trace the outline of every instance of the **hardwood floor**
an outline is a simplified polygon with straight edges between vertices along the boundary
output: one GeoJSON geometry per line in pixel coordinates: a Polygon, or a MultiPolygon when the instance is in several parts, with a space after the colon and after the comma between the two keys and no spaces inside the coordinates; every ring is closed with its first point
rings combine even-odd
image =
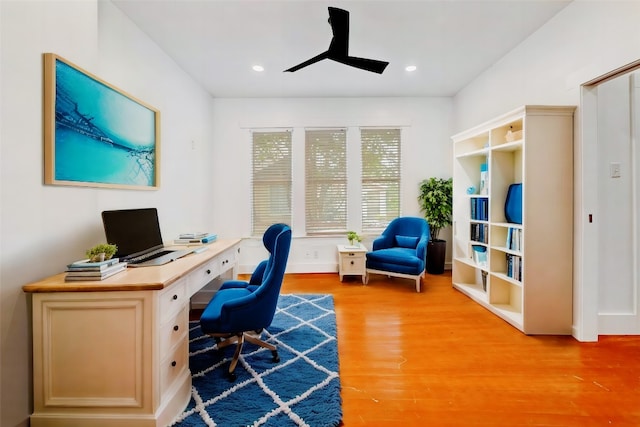
{"type": "Polygon", "coordinates": [[[349,277],[341,284],[337,274],[290,274],[285,277],[281,293],[330,293],[334,295],[338,332],[344,423],[346,427],[366,425],[447,426],[640,426],[640,337],[601,337],[598,343],[580,343],[571,337],[553,336],[526,336],[452,288],[450,271],[441,276],[427,275],[421,294],[415,293],[414,281],[373,276],[367,286],[363,286],[358,277],[349,277]]]}
{"type": "Polygon", "coordinates": [[[581,343],[569,336],[526,336],[452,288],[450,272],[437,276],[427,275],[421,294],[416,293],[413,281],[374,275],[367,286],[363,286],[359,277],[346,277],[342,284],[336,274],[287,274],[281,293],[330,293],[334,295],[338,331],[344,426],[492,426],[640,426],[640,337],[607,336],[594,343],[581,343]]]}

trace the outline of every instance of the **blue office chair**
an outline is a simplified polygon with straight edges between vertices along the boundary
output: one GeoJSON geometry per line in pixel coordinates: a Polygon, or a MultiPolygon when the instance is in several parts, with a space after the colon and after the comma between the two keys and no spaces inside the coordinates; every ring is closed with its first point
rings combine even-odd
{"type": "Polygon", "coordinates": [[[200,325],[203,332],[215,338],[219,350],[234,343],[238,344],[228,370],[228,377],[232,382],[236,377],[234,372],[244,342],[246,341],[271,350],[273,362],[278,362],[279,358],[276,346],[259,339],[259,334],[270,325],[273,319],[286,267],[292,236],[291,228],[285,224],[274,224],[267,229],[263,236],[263,244],[270,253],[270,257],[259,264],[248,282],[236,280],[226,281],[216,293],[203,312],[200,319],[200,325]]]}
{"type": "Polygon", "coordinates": [[[365,283],[368,283],[370,273],[413,279],[416,284],[416,291],[420,292],[421,281],[425,273],[427,246],[430,234],[429,226],[425,218],[415,217],[400,217],[391,221],[380,237],[376,238],[372,244],[372,250],[366,253],[366,272],[365,283]]]}

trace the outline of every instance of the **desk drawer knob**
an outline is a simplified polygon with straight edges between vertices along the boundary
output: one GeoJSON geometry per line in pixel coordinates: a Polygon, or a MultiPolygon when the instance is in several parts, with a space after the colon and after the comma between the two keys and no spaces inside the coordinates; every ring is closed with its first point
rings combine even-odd
{"type": "Polygon", "coordinates": [[[354,261],[351,261],[350,264],[353,265],[354,265],[354,261]]]}
{"type": "Polygon", "coordinates": [[[179,325],[174,325],[173,329],[174,331],[178,331],[179,329],[179,325]]]}
{"type": "Polygon", "coordinates": [[[174,367],[178,364],[177,363],[176,361],[172,361],[171,364],[172,367],[174,367]]]}
{"type": "Polygon", "coordinates": [[[209,269],[207,269],[206,272],[207,275],[210,275],[211,274],[211,270],[209,269]]]}
{"type": "Polygon", "coordinates": [[[172,298],[173,300],[177,300],[178,299],[178,295],[174,294],[172,298]]]}

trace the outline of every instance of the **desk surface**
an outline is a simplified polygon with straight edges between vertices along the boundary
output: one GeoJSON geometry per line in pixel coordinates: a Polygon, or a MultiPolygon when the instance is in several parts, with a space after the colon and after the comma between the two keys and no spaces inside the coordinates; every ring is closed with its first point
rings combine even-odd
{"type": "Polygon", "coordinates": [[[159,290],[165,288],[211,259],[240,242],[240,239],[228,239],[226,240],[219,240],[207,245],[208,249],[196,254],[191,254],[172,262],[159,266],[127,268],[124,272],[119,273],[101,281],[89,281],[65,282],[65,272],[22,286],[23,291],[28,293],[67,292],[133,291],[142,290],[159,290]]]}

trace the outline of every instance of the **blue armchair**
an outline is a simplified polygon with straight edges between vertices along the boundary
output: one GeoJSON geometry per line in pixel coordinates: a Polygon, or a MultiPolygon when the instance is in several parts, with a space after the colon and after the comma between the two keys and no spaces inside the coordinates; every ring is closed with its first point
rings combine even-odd
{"type": "Polygon", "coordinates": [[[284,224],[274,224],[267,229],[263,236],[263,244],[270,253],[269,258],[258,265],[248,282],[236,280],[225,281],[210,301],[200,317],[200,325],[203,332],[215,338],[219,350],[236,342],[236,349],[228,370],[229,380],[235,380],[234,370],[245,341],[271,350],[274,363],[279,361],[276,346],[259,338],[260,333],[271,324],[274,316],[291,244],[291,228],[284,224]]]}
{"type": "Polygon", "coordinates": [[[425,218],[413,217],[400,217],[391,221],[380,237],[376,238],[373,242],[371,251],[366,253],[366,274],[365,283],[368,283],[370,273],[413,279],[416,283],[416,291],[420,292],[421,279],[424,275],[426,262],[427,245],[430,235],[429,226],[425,218]]]}

